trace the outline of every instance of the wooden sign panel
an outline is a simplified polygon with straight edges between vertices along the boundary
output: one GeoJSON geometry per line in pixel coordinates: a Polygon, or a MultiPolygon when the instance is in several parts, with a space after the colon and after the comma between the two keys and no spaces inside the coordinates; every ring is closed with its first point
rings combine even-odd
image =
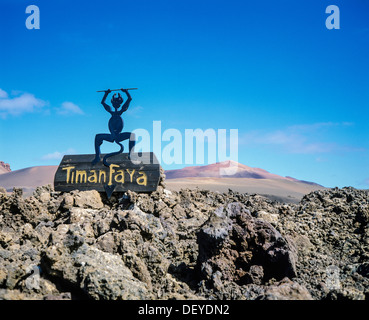
{"type": "MultiPolygon", "coordinates": [[[[129,190],[137,192],[150,192],[156,190],[160,179],[160,166],[154,153],[150,152],[137,153],[135,159],[129,160],[129,153],[124,153],[110,157],[108,163],[111,165],[107,168],[102,161],[94,165],[91,164],[95,156],[94,154],[84,155],[65,155],[62,160],[56,172],[54,180],[54,187],[55,191],[59,191],[68,192],[76,189],[81,191],[92,190],[96,190],[100,192],[106,192],[109,198],[113,192],[123,192],[129,190]]],[[[100,155],[102,160],[104,155],[100,155]]]]}

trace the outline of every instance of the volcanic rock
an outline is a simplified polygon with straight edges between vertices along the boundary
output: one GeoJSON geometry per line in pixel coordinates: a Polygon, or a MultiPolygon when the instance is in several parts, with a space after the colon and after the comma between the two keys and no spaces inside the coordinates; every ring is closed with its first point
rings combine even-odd
{"type": "Polygon", "coordinates": [[[0,299],[85,299],[108,300],[131,299],[279,299],[305,300],[314,299],[369,299],[369,196],[368,191],[349,188],[315,191],[305,196],[299,204],[285,204],[270,200],[258,195],[241,194],[236,192],[220,193],[196,189],[184,189],[178,192],[165,190],[164,175],[162,171],[162,180],[156,192],[148,194],[130,192],[112,195],[111,199],[94,191],[60,193],[47,186],[37,188],[32,197],[24,198],[21,189],[14,189],[11,194],[0,193],[0,299]]]}

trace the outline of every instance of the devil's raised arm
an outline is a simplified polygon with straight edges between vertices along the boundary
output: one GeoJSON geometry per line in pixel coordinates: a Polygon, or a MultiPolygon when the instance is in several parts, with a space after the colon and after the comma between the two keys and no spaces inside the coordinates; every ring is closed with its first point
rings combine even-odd
{"type": "Polygon", "coordinates": [[[112,91],[108,90],[106,91],[105,92],[105,93],[102,99],[101,104],[104,106],[105,110],[109,112],[109,113],[113,111],[112,110],[110,106],[105,103],[106,99],[108,95],[108,94],[112,91]]]}
{"type": "Polygon", "coordinates": [[[127,99],[125,103],[124,103],[120,112],[120,114],[121,114],[127,110],[132,99],[131,95],[129,94],[128,90],[124,89],[120,89],[125,93],[126,93],[127,97],[127,99]]]}
{"type": "Polygon", "coordinates": [[[127,96],[128,100],[131,101],[132,99],[132,98],[128,90],[126,89],[121,89],[123,93],[124,92],[127,96]]]}

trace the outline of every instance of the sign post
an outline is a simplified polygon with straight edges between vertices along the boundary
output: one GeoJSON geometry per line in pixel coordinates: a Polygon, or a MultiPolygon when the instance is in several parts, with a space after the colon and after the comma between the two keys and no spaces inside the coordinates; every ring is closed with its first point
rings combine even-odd
{"type": "Polygon", "coordinates": [[[108,95],[112,90],[106,90],[103,98],[101,102],[107,112],[111,114],[109,122],[109,129],[110,133],[105,133],[97,134],[95,138],[95,154],[79,155],[65,155],[62,160],[56,172],[54,179],[54,187],[55,191],[68,192],[74,190],[96,190],[100,192],[106,192],[108,198],[110,198],[113,192],[124,192],[129,190],[137,192],[151,192],[156,190],[160,179],[160,165],[154,153],[150,152],[142,152],[138,154],[134,152],[135,140],[134,134],[129,132],[122,132],[123,126],[122,113],[127,110],[132,99],[128,91],[137,88],[131,88],[127,89],[116,89],[113,91],[120,90],[126,94],[128,98],[121,108],[124,99],[119,95],[114,94],[111,100],[114,110],[104,102],[108,95]],[[104,141],[115,142],[121,147],[119,151],[108,154],[101,154],[100,147],[104,141]],[[123,153],[124,148],[122,144],[123,140],[129,140],[129,153],[123,153]]]}

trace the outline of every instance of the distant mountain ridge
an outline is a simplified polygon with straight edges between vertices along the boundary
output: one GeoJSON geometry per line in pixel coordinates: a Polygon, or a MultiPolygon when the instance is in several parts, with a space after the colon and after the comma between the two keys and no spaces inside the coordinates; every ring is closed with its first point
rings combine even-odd
{"type": "Polygon", "coordinates": [[[7,173],[7,172],[11,172],[11,169],[9,164],[2,161],[0,161],[0,174],[7,173]]]}
{"type": "Polygon", "coordinates": [[[4,187],[9,193],[15,187],[23,188],[25,192],[30,195],[37,186],[41,186],[49,184],[53,184],[54,176],[58,166],[39,166],[35,167],[31,167],[8,172],[0,174],[0,187],[4,187]]]}
{"type": "Polygon", "coordinates": [[[282,180],[295,181],[310,184],[318,185],[316,183],[297,179],[288,176],[284,177],[276,174],[271,173],[263,169],[251,167],[234,161],[228,160],[229,161],[220,162],[213,164],[202,166],[194,166],[182,168],[183,169],[167,170],[165,172],[167,179],[190,178],[202,177],[213,178],[240,178],[263,179],[282,180]]]}
{"type": "MultiPolygon", "coordinates": [[[[232,179],[233,186],[242,185],[251,185],[280,186],[272,188],[285,188],[286,183],[297,183],[314,188],[322,186],[313,182],[300,180],[290,177],[283,177],[260,168],[254,168],[232,161],[227,161],[203,166],[198,166],[186,167],[182,169],[170,170],[165,170],[166,178],[174,183],[184,180],[184,188],[186,183],[191,184],[195,182],[188,180],[205,178],[203,180],[209,179],[214,180],[207,183],[217,185],[230,183],[232,179]]],[[[36,187],[49,184],[53,184],[54,180],[54,176],[58,166],[38,166],[11,171],[9,164],[5,164],[4,162],[0,162],[0,187],[4,187],[8,192],[12,191],[13,187],[18,187],[23,188],[26,193],[30,195],[36,187]]]]}

